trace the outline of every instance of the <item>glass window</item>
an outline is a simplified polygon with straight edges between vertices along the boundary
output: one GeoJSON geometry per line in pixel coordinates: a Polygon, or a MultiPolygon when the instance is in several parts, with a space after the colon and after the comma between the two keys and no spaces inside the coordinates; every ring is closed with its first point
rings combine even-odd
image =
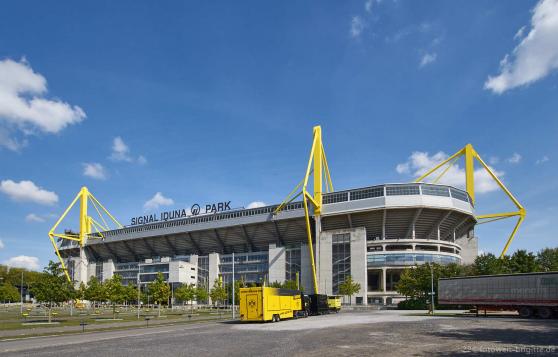
{"type": "Polygon", "coordinates": [[[350,199],[353,200],[357,200],[384,196],[384,188],[382,187],[371,187],[373,188],[368,188],[350,192],[350,199]]]}
{"type": "Polygon", "coordinates": [[[339,285],[343,283],[350,274],[351,257],[350,254],[350,233],[345,233],[343,234],[333,234],[332,239],[332,286],[333,294],[339,294],[339,285]]]}
{"type": "Polygon", "coordinates": [[[408,195],[419,195],[419,186],[417,185],[402,185],[400,186],[387,186],[386,189],[386,194],[387,196],[408,195]]]}
{"type": "Polygon", "coordinates": [[[421,188],[422,194],[425,195],[439,196],[448,197],[450,196],[448,187],[433,186],[429,185],[422,185],[421,188]]]}

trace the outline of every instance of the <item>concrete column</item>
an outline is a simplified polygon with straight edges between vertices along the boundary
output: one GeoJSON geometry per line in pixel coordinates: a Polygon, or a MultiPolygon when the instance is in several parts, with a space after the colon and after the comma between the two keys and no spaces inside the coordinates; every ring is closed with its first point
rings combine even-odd
{"type": "Polygon", "coordinates": [[[268,273],[270,283],[277,282],[281,283],[285,281],[286,273],[286,255],[284,247],[276,247],[276,244],[269,244],[269,260],[268,264],[269,268],[268,273]]]}
{"type": "Polygon", "coordinates": [[[300,275],[301,285],[303,288],[305,293],[310,294],[314,293],[312,278],[312,274],[310,261],[310,257],[307,244],[301,244],[301,273],[300,275]]]}
{"type": "Polygon", "coordinates": [[[317,253],[317,259],[319,262],[317,269],[319,292],[322,294],[332,295],[332,235],[338,233],[346,233],[351,230],[336,230],[334,231],[325,231],[320,234],[317,241],[319,241],[317,253]]]}
{"type": "Polygon", "coordinates": [[[362,302],[365,306],[367,303],[367,276],[368,278],[367,269],[367,253],[366,230],[364,227],[361,227],[352,229],[350,242],[351,264],[351,275],[354,281],[360,284],[361,288],[352,298],[352,304],[356,303],[356,298],[358,297],[362,298],[362,302]]]}
{"type": "Polygon", "coordinates": [[[387,268],[382,268],[382,289],[385,294],[387,291],[386,284],[387,286],[387,268]]]}
{"type": "MultiPolygon", "coordinates": [[[[208,255],[209,261],[208,274],[209,284],[208,289],[210,290],[213,288],[215,280],[218,279],[219,275],[219,258],[220,258],[218,253],[212,253],[208,255]]],[[[209,297],[209,301],[211,304],[211,300],[209,297]]]]}
{"type": "MultiPolygon", "coordinates": [[[[115,267],[114,263],[113,263],[112,259],[110,259],[106,262],[104,262],[102,263],[103,267],[103,281],[105,281],[111,279],[114,273],[115,267]]],[[[101,263],[96,263],[99,264],[101,263]]]]}

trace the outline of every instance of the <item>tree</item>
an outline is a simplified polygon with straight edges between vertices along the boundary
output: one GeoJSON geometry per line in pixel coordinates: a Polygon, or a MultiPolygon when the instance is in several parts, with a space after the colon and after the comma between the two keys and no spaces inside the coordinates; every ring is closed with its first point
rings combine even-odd
{"type": "MultiPolygon", "coordinates": [[[[470,273],[471,268],[465,266],[461,266],[457,264],[449,264],[444,266],[433,263],[428,263],[404,269],[400,276],[400,279],[396,285],[396,291],[401,294],[414,300],[420,303],[419,305],[423,305],[430,302],[430,295],[432,288],[432,276],[433,274],[434,291],[437,292],[438,278],[461,276],[470,273]]],[[[435,294],[435,299],[438,297],[435,294]]]]}
{"type": "Polygon", "coordinates": [[[215,279],[214,285],[209,294],[213,303],[216,304],[216,303],[220,303],[222,304],[227,298],[227,292],[223,284],[221,279],[215,279]]]}
{"type": "Polygon", "coordinates": [[[103,302],[107,300],[106,294],[106,290],[104,286],[95,276],[91,276],[85,293],[85,298],[88,300],[93,302],[93,305],[95,305],[95,302],[103,302]]]}
{"type": "Polygon", "coordinates": [[[205,286],[201,285],[197,287],[195,291],[195,298],[198,303],[203,302],[203,303],[207,303],[207,302],[209,295],[205,286]]]}
{"type": "Polygon", "coordinates": [[[339,294],[347,296],[349,296],[349,301],[351,301],[351,297],[355,294],[361,289],[361,285],[358,283],[353,281],[352,276],[348,275],[345,280],[344,282],[339,285],[339,294]]]}
{"type": "Polygon", "coordinates": [[[20,293],[17,288],[9,283],[5,283],[0,286],[0,301],[5,302],[13,302],[20,301],[20,293]]]}
{"type": "Polygon", "coordinates": [[[79,288],[78,289],[76,293],[76,297],[81,300],[85,300],[86,298],[86,294],[87,288],[86,284],[83,283],[85,282],[80,282],[79,288]]]}
{"type": "Polygon", "coordinates": [[[54,303],[60,303],[68,300],[72,297],[74,290],[73,285],[67,279],[59,263],[55,263],[51,260],[48,266],[44,269],[42,278],[35,282],[32,287],[32,291],[37,301],[46,303],[48,310],[48,322],[51,323],[52,308],[54,303]]]}
{"type": "Polygon", "coordinates": [[[193,301],[196,297],[196,288],[194,284],[184,284],[179,287],[175,290],[174,295],[178,300],[183,302],[183,304],[186,302],[190,302],[190,309],[192,309],[192,305],[193,301]]]}
{"type": "Polygon", "coordinates": [[[113,313],[113,319],[117,318],[116,317],[116,305],[123,303],[126,299],[126,290],[122,284],[122,280],[121,275],[115,274],[103,284],[106,292],[107,299],[111,302],[113,313]]]}
{"type": "Polygon", "coordinates": [[[161,317],[161,304],[168,302],[171,292],[169,285],[165,281],[163,274],[160,271],[157,275],[156,279],[148,284],[149,293],[150,293],[152,297],[154,302],[158,304],[158,316],[161,317]]]}
{"type": "Polygon", "coordinates": [[[125,301],[132,302],[130,301],[134,301],[138,303],[139,306],[138,297],[138,295],[137,286],[136,286],[132,284],[128,284],[128,285],[124,287],[125,292],[124,293],[125,297],[125,301]]]}
{"type": "Polygon", "coordinates": [[[532,253],[528,253],[524,250],[518,250],[510,257],[508,262],[509,270],[513,273],[526,273],[535,272],[540,270],[537,263],[536,256],[532,253]]]}
{"type": "Polygon", "coordinates": [[[493,253],[488,253],[477,256],[473,265],[473,269],[474,275],[490,275],[510,273],[511,272],[507,263],[508,263],[509,257],[497,258],[493,253]]]}
{"type": "Polygon", "coordinates": [[[558,248],[545,248],[538,252],[536,257],[538,265],[541,271],[558,271],[558,248]]]}

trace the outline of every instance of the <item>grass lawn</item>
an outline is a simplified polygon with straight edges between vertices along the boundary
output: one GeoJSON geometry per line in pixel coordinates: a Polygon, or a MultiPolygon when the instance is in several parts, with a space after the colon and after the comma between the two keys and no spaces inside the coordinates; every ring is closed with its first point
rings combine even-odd
{"type": "MultiPolygon", "coordinates": [[[[48,310],[44,308],[30,307],[23,310],[25,316],[21,315],[19,306],[12,306],[8,307],[0,307],[0,330],[28,329],[50,327],[73,326],[79,326],[83,320],[88,326],[101,325],[113,322],[119,322],[138,321],[137,314],[137,310],[133,307],[127,307],[117,308],[116,319],[113,319],[112,307],[108,306],[96,309],[73,309],[73,311],[66,307],[62,308],[53,308],[52,315],[52,322],[57,322],[52,324],[48,324],[48,310]]],[[[188,320],[190,315],[192,319],[213,319],[220,315],[218,310],[190,310],[189,308],[175,307],[175,309],[162,308],[160,318],[158,309],[140,309],[140,320],[144,321],[147,316],[153,321],[162,320],[170,322],[175,322],[181,320],[188,320]]],[[[221,314],[223,318],[231,316],[231,312],[222,310],[221,314]]]]}

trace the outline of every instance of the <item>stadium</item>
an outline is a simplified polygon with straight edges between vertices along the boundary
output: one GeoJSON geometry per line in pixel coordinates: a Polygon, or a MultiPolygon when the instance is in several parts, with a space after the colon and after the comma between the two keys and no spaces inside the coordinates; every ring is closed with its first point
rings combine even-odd
{"type": "MultiPolygon", "coordinates": [[[[349,299],[352,304],[392,304],[402,298],[394,289],[403,268],[427,262],[469,264],[477,257],[478,245],[474,230],[479,221],[496,219],[504,214],[475,215],[473,175],[467,171],[467,190],[440,184],[422,182],[425,177],[464,155],[468,170],[472,169],[473,158],[483,161],[469,145],[413,183],[383,184],[340,191],[333,190],[321,137],[321,127],[315,127],[311,153],[304,179],[283,202],[276,205],[247,209],[230,209],[230,203],[225,202],[203,206],[195,205],[188,210],[181,210],[134,218],[131,226],[122,226],[87,189],[83,188],[49,233],[54,248],[70,280],[86,283],[92,275],[104,281],[119,273],[125,284],[145,284],[153,280],[159,271],[172,286],[192,283],[210,288],[216,279],[222,278],[225,283],[232,281],[234,256],[234,279],[260,283],[282,282],[295,279],[307,293],[338,294],[340,284],[350,275],[361,287],[360,291],[349,299]],[[68,211],[79,202],[80,208],[80,232],[55,233],[68,211]],[[97,220],[87,214],[91,211],[98,213],[101,218],[97,220]],[[111,220],[116,227],[112,230],[106,222],[111,220]]],[[[524,216],[524,210],[517,201],[518,211],[506,216],[519,216],[519,220],[502,254],[508,247],[524,216]]],[[[510,193],[494,175],[504,191],[510,193]]]]}

